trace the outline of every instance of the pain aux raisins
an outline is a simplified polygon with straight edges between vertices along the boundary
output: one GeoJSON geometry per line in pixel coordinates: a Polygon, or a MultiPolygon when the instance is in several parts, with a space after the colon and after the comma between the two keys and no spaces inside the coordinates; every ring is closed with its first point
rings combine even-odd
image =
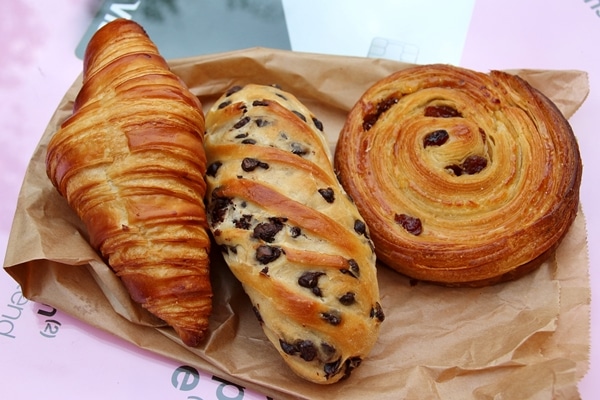
{"type": "Polygon", "coordinates": [[[330,187],[326,188],[324,188],[318,189],[318,191],[325,200],[329,203],[333,203],[335,200],[334,190],[330,187]]]}
{"type": "Polygon", "coordinates": [[[276,260],[281,256],[282,252],[281,248],[274,246],[262,245],[257,248],[256,253],[256,259],[259,263],[263,264],[267,264],[272,262],[276,260]]]}
{"type": "Polygon", "coordinates": [[[366,115],[363,120],[363,130],[366,131],[370,130],[375,124],[381,116],[384,113],[390,109],[394,105],[398,103],[398,98],[392,96],[379,102],[375,108],[375,111],[366,115]]]}
{"type": "Polygon", "coordinates": [[[394,218],[395,222],[402,226],[407,232],[416,236],[420,235],[422,232],[422,223],[420,219],[406,214],[396,214],[394,218]]]}
{"type": "Polygon", "coordinates": [[[242,160],[241,167],[245,172],[251,172],[255,170],[256,168],[269,169],[269,164],[261,161],[257,159],[247,157],[242,160]]]}
{"type": "Polygon", "coordinates": [[[453,107],[446,105],[439,105],[437,106],[429,106],[425,108],[424,114],[426,117],[443,118],[454,118],[459,117],[457,118],[463,117],[461,113],[453,107]]]}

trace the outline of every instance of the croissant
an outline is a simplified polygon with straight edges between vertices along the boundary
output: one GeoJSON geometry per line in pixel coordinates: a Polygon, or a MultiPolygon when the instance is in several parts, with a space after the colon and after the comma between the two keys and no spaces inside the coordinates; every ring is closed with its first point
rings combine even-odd
{"type": "Polygon", "coordinates": [[[234,86],[221,97],[206,114],[205,148],[208,160],[207,183],[207,205],[209,225],[215,240],[222,250],[227,265],[242,284],[252,303],[257,317],[266,335],[292,371],[304,379],[321,384],[334,383],[349,375],[367,355],[377,340],[380,325],[384,315],[380,301],[375,265],[375,255],[366,224],[340,185],[334,173],[328,146],[322,131],[324,126],[296,97],[276,87],[249,84],[243,87],[234,86]]]}
{"type": "Polygon", "coordinates": [[[582,167],[577,142],[569,124],[551,101],[519,77],[496,70],[486,74],[447,65],[424,65],[401,70],[378,82],[368,89],[352,109],[341,132],[335,153],[335,168],[346,191],[352,196],[371,231],[378,258],[390,267],[414,279],[449,285],[482,286],[518,278],[538,267],[558,245],[568,230],[577,213],[582,167]]]}
{"type": "Polygon", "coordinates": [[[119,19],[104,26],[91,39],[85,53],[82,87],[75,101],[72,114],[49,141],[46,158],[47,174],[53,184],[84,223],[89,234],[90,244],[99,251],[122,281],[133,299],[173,328],[184,343],[190,346],[197,346],[205,335],[212,306],[212,291],[209,276],[209,236],[204,205],[206,160],[203,148],[204,118],[200,102],[172,72],[144,30],[135,22],[119,19]]]}

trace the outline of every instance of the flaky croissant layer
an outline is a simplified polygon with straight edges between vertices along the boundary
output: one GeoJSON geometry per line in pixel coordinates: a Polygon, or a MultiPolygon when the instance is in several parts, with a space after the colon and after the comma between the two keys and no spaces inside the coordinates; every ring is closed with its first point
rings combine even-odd
{"type": "Polygon", "coordinates": [[[209,240],[204,206],[206,159],[203,147],[204,117],[199,101],[176,75],[171,72],[155,46],[140,26],[133,21],[115,20],[99,30],[90,41],[84,59],[83,84],[75,102],[73,115],[63,123],[48,145],[46,162],[48,175],[54,185],[85,224],[93,247],[98,249],[125,285],[134,300],[173,327],[185,343],[191,346],[199,344],[205,334],[211,309],[212,291],[209,278],[209,240]]]}

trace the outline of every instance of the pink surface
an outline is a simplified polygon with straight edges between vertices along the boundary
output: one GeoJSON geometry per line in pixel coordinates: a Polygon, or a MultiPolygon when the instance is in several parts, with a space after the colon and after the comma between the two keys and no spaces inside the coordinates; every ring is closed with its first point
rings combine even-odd
{"type": "Polygon", "coordinates": [[[600,1],[594,0],[584,1],[504,0],[501,6],[492,6],[491,2],[481,1],[476,2],[469,31],[463,52],[461,65],[478,70],[521,68],[560,69],[573,69],[587,71],[589,75],[590,94],[582,106],[570,121],[579,142],[584,168],[581,190],[581,203],[587,221],[591,286],[592,290],[590,369],[579,386],[583,400],[597,398],[599,385],[594,379],[600,377],[600,273],[596,267],[600,264],[600,190],[598,175],[600,177],[600,149],[598,143],[598,111],[600,107],[600,55],[593,39],[600,37],[600,1]]]}
{"type": "MultiPolygon", "coordinates": [[[[68,316],[22,298],[18,285],[3,273],[0,278],[0,339],[2,375],[0,393],[9,392],[11,399],[29,398],[102,398],[111,393],[130,398],[166,398],[175,399],[200,398],[236,398],[239,390],[203,373],[196,377],[178,369],[178,363],[154,355],[83,324],[68,316]]],[[[98,8],[100,0],[69,0],[51,1],[19,0],[0,2],[0,164],[0,255],[3,259],[18,193],[29,159],[56,106],[81,69],[81,61],[75,57],[74,50],[98,8]]],[[[585,167],[581,198],[588,225],[590,249],[590,271],[594,301],[600,294],[600,273],[593,267],[600,262],[600,213],[595,205],[600,203],[600,193],[597,185],[600,166],[595,140],[597,113],[600,108],[600,59],[594,42],[600,33],[600,18],[594,8],[598,1],[578,1],[506,0],[499,4],[479,0],[475,6],[461,64],[478,70],[515,68],[578,69],[590,71],[591,94],[571,121],[580,143],[585,167]]],[[[600,376],[600,308],[595,300],[592,304],[592,332],[591,369],[579,386],[583,399],[595,399],[593,376],[600,376]]],[[[246,392],[243,399],[265,399],[262,395],[246,392]]]]}

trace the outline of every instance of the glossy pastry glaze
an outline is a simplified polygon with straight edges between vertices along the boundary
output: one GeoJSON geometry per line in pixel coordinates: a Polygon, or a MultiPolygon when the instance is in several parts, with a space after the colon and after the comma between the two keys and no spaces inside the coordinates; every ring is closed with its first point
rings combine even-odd
{"type": "Polygon", "coordinates": [[[197,346],[205,335],[212,306],[212,292],[209,276],[208,254],[210,245],[204,206],[206,159],[203,148],[204,117],[199,101],[170,70],[154,45],[140,26],[133,21],[117,20],[108,24],[96,33],[88,45],[84,60],[83,85],[75,101],[73,115],[65,121],[48,144],[46,163],[48,177],[86,225],[91,245],[100,252],[123,282],[134,300],[173,327],[187,345],[197,346]]]}
{"type": "Polygon", "coordinates": [[[335,167],[343,186],[355,201],[370,228],[378,258],[392,268],[415,279],[450,285],[480,286],[516,278],[537,267],[551,254],[567,231],[577,212],[582,168],[577,143],[568,123],[553,103],[519,77],[496,71],[486,74],[446,65],[426,65],[402,70],[374,84],[354,106],[340,135],[335,154],[335,167]]]}

